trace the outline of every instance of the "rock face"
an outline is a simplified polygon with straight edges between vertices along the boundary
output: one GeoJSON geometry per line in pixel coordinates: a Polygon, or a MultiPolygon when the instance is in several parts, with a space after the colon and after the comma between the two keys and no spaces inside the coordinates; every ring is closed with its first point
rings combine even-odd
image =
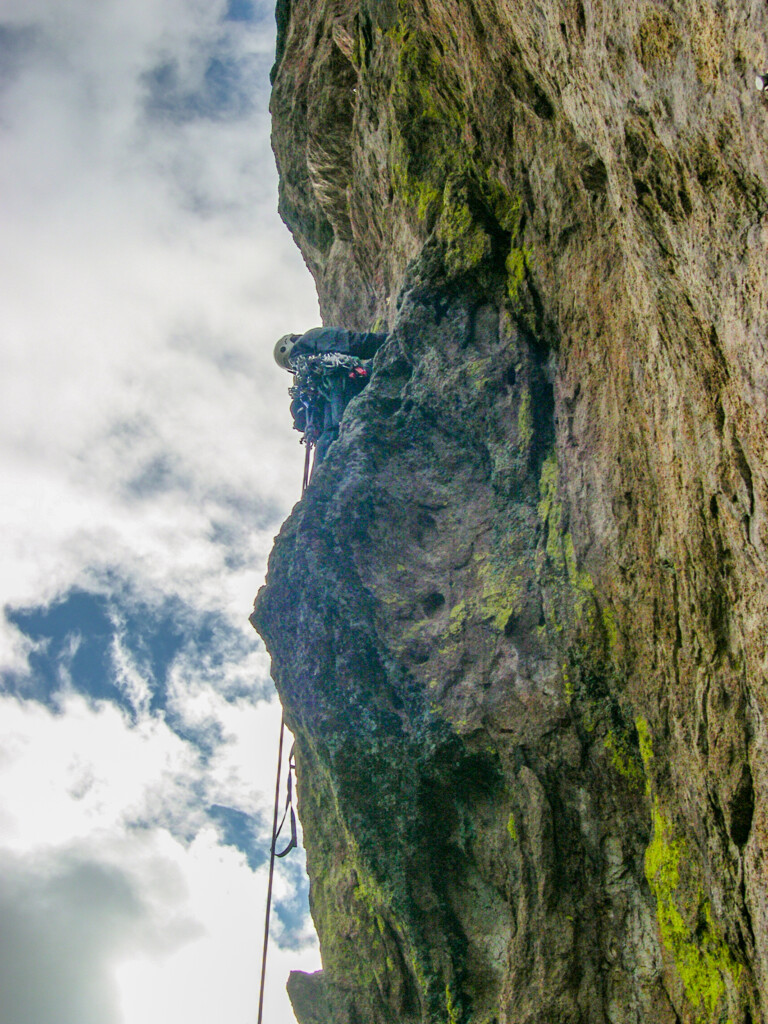
{"type": "Polygon", "coordinates": [[[768,713],[766,455],[768,339],[768,99],[753,84],[768,64],[768,6],[756,0],[639,0],[637,4],[566,0],[281,0],[272,108],[282,214],[315,277],[325,322],[391,331],[367,389],[347,410],[340,437],[278,538],[252,618],[273,656],[273,674],[296,740],[300,804],[324,972],[292,977],[289,989],[301,1024],[577,1024],[753,1023],[768,1020],[768,901],[766,895],[766,717],[768,713]]]}

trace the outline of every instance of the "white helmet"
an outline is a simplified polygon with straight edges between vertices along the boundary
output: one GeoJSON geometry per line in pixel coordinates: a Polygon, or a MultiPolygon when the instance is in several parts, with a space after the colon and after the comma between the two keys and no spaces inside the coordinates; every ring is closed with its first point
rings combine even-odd
{"type": "Polygon", "coordinates": [[[286,334],[280,338],[276,344],[274,351],[274,356],[275,360],[280,367],[291,371],[290,356],[292,351],[297,341],[301,336],[297,334],[286,334]]]}

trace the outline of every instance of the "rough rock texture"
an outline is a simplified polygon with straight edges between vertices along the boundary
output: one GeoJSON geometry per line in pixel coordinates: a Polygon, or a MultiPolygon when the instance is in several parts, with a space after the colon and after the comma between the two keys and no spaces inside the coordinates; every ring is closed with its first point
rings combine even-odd
{"type": "Polygon", "coordinates": [[[281,0],[273,98],[274,146],[281,175],[280,209],[316,280],[325,322],[391,329],[368,389],[348,408],[339,441],[279,535],[252,619],[272,652],[274,675],[297,746],[301,814],[324,971],[293,977],[289,989],[301,1024],[749,1022],[768,1021],[768,902],[766,898],[766,715],[768,711],[766,457],[768,278],[768,101],[753,85],[768,63],[768,6],[756,0],[640,0],[636,3],[561,0],[281,0]]]}

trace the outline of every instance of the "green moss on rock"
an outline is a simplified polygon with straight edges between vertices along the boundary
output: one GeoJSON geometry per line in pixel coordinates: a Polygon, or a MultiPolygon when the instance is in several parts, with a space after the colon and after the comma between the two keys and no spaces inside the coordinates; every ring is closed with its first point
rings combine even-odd
{"type": "Polygon", "coordinates": [[[682,45],[682,40],[672,17],[663,10],[651,9],[640,25],[635,42],[635,51],[640,62],[647,72],[660,67],[667,70],[671,69],[682,45]]]}
{"type": "Polygon", "coordinates": [[[640,751],[646,774],[650,777],[651,768],[653,759],[653,751],[652,742],[649,724],[646,719],[642,717],[638,717],[635,723],[638,736],[640,751]]]}
{"type": "Polygon", "coordinates": [[[490,620],[496,630],[503,632],[512,615],[519,613],[522,593],[522,575],[516,574],[514,563],[500,564],[485,558],[479,560],[478,575],[480,590],[478,601],[478,609],[481,617],[486,620],[490,620]]]}
{"type": "Polygon", "coordinates": [[[518,445],[522,452],[526,457],[529,453],[533,439],[533,420],[531,408],[531,396],[530,389],[526,388],[523,392],[518,412],[517,428],[518,436],[518,445]]]}
{"type": "Polygon", "coordinates": [[[612,652],[617,646],[619,637],[615,614],[611,608],[605,607],[602,611],[602,619],[608,641],[609,648],[612,652]]]}
{"type": "Polygon", "coordinates": [[[565,568],[565,559],[562,543],[562,527],[563,511],[562,504],[558,499],[558,490],[559,472],[556,453],[552,451],[544,461],[540,476],[540,499],[538,507],[538,513],[546,528],[546,553],[556,569],[562,572],[565,568]]]}
{"type": "Polygon", "coordinates": [[[462,600],[453,606],[449,615],[448,634],[454,636],[461,631],[466,621],[467,615],[467,608],[466,601],[462,600]]]}
{"type": "MultiPolygon", "coordinates": [[[[727,1024],[729,998],[737,999],[742,970],[713,919],[711,906],[696,875],[696,862],[684,838],[663,812],[659,797],[655,796],[651,807],[652,837],[645,854],[645,874],[655,899],[661,941],[672,957],[688,1001],[695,1012],[698,1024],[727,1024]]],[[[651,792],[651,774],[655,758],[649,724],[643,717],[636,720],[640,751],[648,781],[646,791],[651,792]]]]}
{"type": "Polygon", "coordinates": [[[517,247],[513,246],[506,258],[505,264],[507,275],[507,293],[513,307],[517,307],[520,299],[520,290],[530,266],[531,252],[527,247],[517,247]]]}
{"type": "Polygon", "coordinates": [[[455,190],[449,182],[444,192],[442,210],[437,229],[437,236],[445,247],[445,264],[449,275],[455,276],[472,269],[491,253],[491,240],[488,234],[474,218],[465,198],[466,190],[455,190]]]}
{"type": "Polygon", "coordinates": [[[604,737],[603,744],[609,756],[613,767],[619,774],[627,780],[631,788],[642,791],[645,785],[645,777],[637,749],[632,747],[624,736],[613,730],[609,730],[604,737]]]}
{"type": "Polygon", "coordinates": [[[662,942],[672,955],[688,1000],[696,1012],[699,1024],[710,1024],[728,1019],[726,994],[738,988],[742,968],[736,961],[712,919],[711,907],[701,888],[695,890],[681,881],[681,865],[684,861],[690,865],[690,856],[685,841],[676,834],[671,822],[663,815],[657,798],[652,809],[653,836],[645,856],[645,873],[656,901],[658,922],[662,942]]]}

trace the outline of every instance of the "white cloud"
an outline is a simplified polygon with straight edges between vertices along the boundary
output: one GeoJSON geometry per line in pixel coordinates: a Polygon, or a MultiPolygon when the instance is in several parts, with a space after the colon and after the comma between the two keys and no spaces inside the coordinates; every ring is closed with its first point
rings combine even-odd
{"type": "Polygon", "coordinates": [[[175,818],[187,812],[192,800],[191,788],[197,773],[198,752],[173,733],[161,720],[145,718],[131,728],[117,707],[106,702],[92,709],[82,697],[65,698],[58,714],[36,703],[1,697],[3,762],[0,772],[0,802],[6,817],[0,832],[0,845],[22,856],[50,846],[61,846],[128,827],[131,822],[175,818]]]}
{"type": "MultiPolygon", "coordinates": [[[[271,361],[272,340],[286,329],[286,316],[310,325],[317,310],[303,264],[275,213],[275,183],[263,94],[259,110],[239,121],[204,119],[179,125],[145,115],[146,72],[162,60],[175,60],[187,88],[200,87],[206,54],[223,50],[237,62],[261,55],[261,89],[268,60],[265,30],[224,27],[219,19],[224,4],[175,3],[10,4],[2,10],[5,20],[37,26],[36,42],[0,99],[4,155],[0,179],[3,264],[0,285],[4,311],[3,370],[0,387],[0,464],[7,491],[13,494],[2,529],[9,601],[28,602],[66,587],[84,566],[113,559],[136,578],[148,571],[158,584],[191,591],[190,563],[197,564],[203,584],[225,575],[221,546],[210,542],[210,523],[236,499],[258,523],[261,506],[275,526],[298,492],[302,455],[288,425],[286,379],[271,361]],[[134,494],[131,484],[154,484],[134,494]]],[[[263,569],[265,543],[256,554],[263,569]]]]}
{"type": "MultiPolygon", "coordinates": [[[[271,362],[275,337],[316,323],[316,300],[302,260],[276,215],[276,182],[268,138],[266,74],[272,48],[272,0],[258,0],[263,19],[253,25],[222,22],[225,0],[5,0],[0,11],[0,46],[8,55],[0,82],[0,298],[0,465],[4,494],[0,522],[4,607],[44,606],[76,586],[103,590],[119,585],[154,606],[178,599],[191,615],[216,612],[250,636],[246,618],[277,526],[298,496],[303,454],[289,425],[286,376],[271,362]],[[240,77],[227,99],[209,76],[213,58],[240,77]]],[[[279,709],[243,696],[267,678],[266,656],[253,637],[252,654],[223,664],[193,646],[179,654],[172,671],[169,713],[192,729],[210,727],[219,738],[207,758],[148,709],[151,678],[133,656],[125,623],[116,618],[112,650],[119,686],[130,695],[136,717],[130,721],[117,707],[65,693],[57,710],[0,696],[0,900],[3,918],[3,1024],[143,1024],[254,1019],[265,881],[206,819],[206,806],[217,802],[268,821],[279,709]]],[[[267,1015],[278,1022],[292,1019],[282,985],[290,965],[310,970],[319,964],[312,944],[302,954],[272,947],[267,1015]]],[[[4,621],[0,625],[0,669],[18,672],[35,645],[4,621]]],[[[289,900],[295,883],[281,870],[276,891],[289,900]]]]}
{"type": "MultiPolygon", "coordinates": [[[[93,847],[75,846],[27,859],[0,853],[0,910],[4,923],[0,936],[0,978],[3,1024],[117,1024],[123,1022],[208,1024],[212,1020],[224,1020],[231,1024],[249,1024],[255,1017],[266,872],[252,874],[237,851],[219,846],[213,831],[202,832],[188,848],[158,830],[130,835],[93,847]]],[[[287,1001],[281,983],[293,967],[314,968],[318,960],[311,948],[291,953],[272,943],[269,956],[270,971],[265,1003],[268,1020],[286,1020],[287,1001]]]]}
{"type": "MultiPolygon", "coordinates": [[[[188,851],[183,873],[189,889],[189,904],[198,918],[206,921],[206,933],[196,941],[187,943],[162,960],[139,955],[124,959],[116,971],[126,1021],[165,1024],[170,1020],[183,1020],[192,1024],[207,1024],[214,1019],[234,1024],[251,1024],[256,1017],[263,923],[263,911],[266,871],[255,876],[244,870],[236,852],[219,847],[211,834],[202,834],[188,851]]],[[[283,984],[291,969],[315,970],[320,965],[316,953],[310,948],[294,953],[280,948],[273,939],[268,954],[269,977],[265,993],[265,1020],[286,1021],[292,1017],[283,984]]]]}
{"type": "MultiPolygon", "coordinates": [[[[116,631],[112,638],[110,654],[114,665],[115,673],[115,680],[119,689],[124,693],[126,698],[137,713],[146,714],[150,708],[152,693],[150,683],[137,664],[132,653],[122,640],[120,632],[116,631]]],[[[120,623],[115,623],[119,630],[120,623]]]]}
{"type": "Polygon", "coordinates": [[[5,854],[0,857],[0,911],[4,923],[0,940],[0,981],[4,1024],[49,1024],[53,1019],[64,1024],[120,1024],[117,986],[110,975],[109,962],[124,946],[133,946],[145,915],[133,888],[124,876],[101,863],[72,859],[51,865],[45,857],[31,863],[5,854]]]}
{"type": "MultiPolygon", "coordinates": [[[[272,817],[262,785],[274,779],[279,707],[221,706],[216,713],[226,726],[227,740],[210,764],[203,764],[195,748],[181,740],[162,721],[145,717],[132,727],[113,705],[90,706],[80,697],[69,697],[58,712],[9,698],[0,698],[0,870],[5,942],[14,946],[3,985],[3,1024],[90,1024],[160,1024],[179,1018],[195,1024],[217,1017],[238,1024],[253,1020],[265,898],[266,865],[252,873],[242,852],[221,844],[216,830],[204,821],[202,806],[218,799],[272,817]],[[27,992],[25,980],[35,968],[28,961],[33,947],[51,975],[44,991],[27,992]]],[[[280,948],[281,928],[277,920],[270,954],[269,999],[270,1019],[291,1019],[283,986],[290,968],[314,970],[319,964],[314,938],[305,924],[300,936],[305,945],[292,951],[280,948]]],[[[283,870],[276,878],[275,899],[290,899],[291,889],[283,870]]]]}

